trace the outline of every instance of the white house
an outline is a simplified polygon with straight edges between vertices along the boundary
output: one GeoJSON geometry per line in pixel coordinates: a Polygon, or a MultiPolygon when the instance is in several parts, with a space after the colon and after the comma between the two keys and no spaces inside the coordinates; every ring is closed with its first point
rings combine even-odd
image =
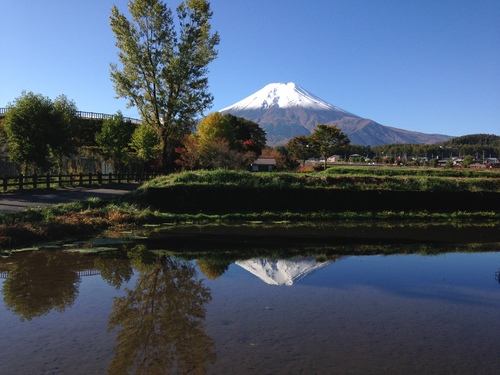
{"type": "Polygon", "coordinates": [[[333,155],[329,157],[328,156],[327,161],[329,163],[335,163],[340,161],[341,157],[340,155],[333,155]]]}

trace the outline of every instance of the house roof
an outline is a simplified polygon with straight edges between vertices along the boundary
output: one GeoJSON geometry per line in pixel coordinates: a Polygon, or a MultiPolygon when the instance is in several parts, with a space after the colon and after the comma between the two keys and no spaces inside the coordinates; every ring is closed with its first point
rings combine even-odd
{"type": "Polygon", "coordinates": [[[251,164],[254,165],[276,165],[276,161],[275,158],[258,158],[251,164]]]}

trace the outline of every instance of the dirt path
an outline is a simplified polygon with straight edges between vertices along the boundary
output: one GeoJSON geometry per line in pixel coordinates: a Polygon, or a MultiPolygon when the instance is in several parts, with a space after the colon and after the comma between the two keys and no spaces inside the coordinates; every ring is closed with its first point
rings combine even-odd
{"type": "Polygon", "coordinates": [[[101,187],[79,187],[59,189],[50,189],[30,190],[20,193],[0,193],[0,213],[12,213],[21,211],[29,207],[38,207],[48,205],[63,203],[67,203],[86,199],[90,197],[105,199],[125,194],[138,188],[140,184],[130,183],[128,184],[112,184],[101,187]]]}

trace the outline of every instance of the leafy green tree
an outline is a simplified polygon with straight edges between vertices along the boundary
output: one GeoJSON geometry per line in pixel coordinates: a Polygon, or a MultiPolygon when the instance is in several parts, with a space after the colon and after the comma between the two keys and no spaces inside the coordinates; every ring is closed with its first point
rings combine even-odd
{"type": "Polygon", "coordinates": [[[214,112],[205,117],[200,123],[197,130],[201,143],[205,143],[222,140],[227,142],[231,148],[243,152],[252,151],[258,156],[266,145],[266,132],[256,123],[247,119],[229,114],[222,114],[218,112],[214,112]]]}
{"type": "Polygon", "coordinates": [[[341,149],[347,146],[350,142],[348,136],[342,132],[339,128],[335,126],[331,126],[323,124],[318,124],[314,132],[310,135],[311,144],[314,150],[321,156],[325,158],[325,169],[326,167],[326,160],[328,156],[332,154],[336,150],[341,149]]]}
{"type": "Polygon", "coordinates": [[[115,172],[121,172],[124,164],[129,160],[130,154],[130,145],[135,128],[135,125],[129,121],[125,121],[122,114],[119,110],[117,114],[105,120],[100,131],[96,134],[95,138],[101,153],[106,160],[112,161],[115,172]]]}
{"type": "Polygon", "coordinates": [[[314,156],[314,151],[312,146],[311,148],[311,141],[309,137],[304,135],[300,135],[292,138],[287,142],[286,148],[289,153],[298,159],[303,161],[302,165],[305,165],[305,161],[310,158],[314,156]]]}
{"type": "Polygon", "coordinates": [[[51,153],[57,161],[60,173],[63,162],[63,158],[67,157],[76,151],[76,144],[72,141],[75,139],[77,132],[77,126],[78,118],[77,114],[78,110],[74,101],[70,100],[64,95],[59,95],[54,102],[54,121],[51,123],[53,128],[50,132],[50,143],[51,153]]]}
{"type": "Polygon", "coordinates": [[[24,167],[25,173],[29,170],[48,170],[51,165],[49,158],[50,154],[46,130],[50,128],[50,124],[53,110],[53,104],[50,99],[39,94],[35,94],[31,92],[23,92],[21,96],[15,100],[13,104],[8,104],[8,108],[3,124],[6,133],[9,150],[9,155],[12,160],[24,167]]]}
{"type": "Polygon", "coordinates": [[[111,11],[110,24],[116,38],[116,45],[120,50],[118,56],[122,67],[121,71],[116,64],[111,64],[111,78],[114,83],[117,96],[129,99],[128,105],[137,107],[144,122],[158,129],[162,143],[162,165],[169,170],[173,165],[173,153],[181,138],[190,133],[194,126],[196,117],[212,105],[213,97],[208,91],[207,65],[216,58],[217,52],[215,48],[219,43],[219,35],[211,32],[210,21],[212,14],[208,0],[188,0],[181,2],[177,9],[179,24],[179,36],[176,31],[171,9],[160,0],[132,0],[127,3],[131,21],[114,6],[111,11]]]}
{"type": "Polygon", "coordinates": [[[160,151],[160,146],[159,148],[160,141],[159,137],[156,131],[147,123],[143,123],[137,127],[132,135],[130,146],[136,151],[136,154],[139,159],[144,162],[147,162],[155,159],[160,151]]]}
{"type": "Polygon", "coordinates": [[[243,151],[252,151],[259,155],[266,146],[266,132],[261,128],[259,124],[241,117],[238,117],[228,113],[224,115],[224,118],[228,120],[233,131],[234,132],[235,144],[236,149],[243,151]],[[253,150],[250,150],[250,145],[253,145],[253,150]]]}
{"type": "Polygon", "coordinates": [[[474,161],[474,158],[470,155],[468,155],[463,159],[462,164],[462,165],[464,168],[468,168],[474,161]]]}
{"type": "Polygon", "coordinates": [[[178,154],[177,164],[186,169],[204,168],[209,169],[221,168],[230,169],[246,169],[261,153],[266,141],[265,135],[265,131],[261,129],[259,125],[251,121],[228,114],[223,115],[218,112],[214,112],[205,117],[200,123],[198,127],[196,136],[193,135],[183,138],[183,147],[179,147],[175,149],[178,154]]]}
{"type": "Polygon", "coordinates": [[[229,119],[218,112],[213,112],[204,118],[200,123],[197,130],[198,136],[201,144],[206,145],[218,141],[227,141],[230,145],[234,144],[235,138],[235,134],[232,128],[229,119]]]}
{"type": "Polygon", "coordinates": [[[15,99],[14,103],[8,105],[8,109],[3,124],[6,135],[10,158],[15,162],[21,165],[25,172],[48,171],[54,164],[55,158],[61,167],[63,157],[70,155],[74,149],[73,137],[77,111],[75,104],[63,95],[59,96],[54,102],[47,97],[31,92],[23,92],[19,98],[15,99]]]}

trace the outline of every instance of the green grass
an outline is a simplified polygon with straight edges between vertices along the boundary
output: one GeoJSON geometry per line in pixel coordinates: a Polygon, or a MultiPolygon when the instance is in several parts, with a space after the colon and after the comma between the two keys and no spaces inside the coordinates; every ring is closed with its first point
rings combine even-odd
{"type": "Polygon", "coordinates": [[[146,183],[144,187],[166,187],[176,185],[197,185],[228,186],[263,189],[268,188],[282,189],[297,188],[325,188],[355,190],[387,190],[410,191],[449,191],[500,192],[500,172],[480,171],[459,171],[435,169],[383,168],[365,168],[339,167],[316,173],[292,173],[282,172],[278,173],[235,171],[227,170],[185,172],[161,177],[146,183]]]}
{"type": "Polygon", "coordinates": [[[360,175],[383,176],[427,176],[444,177],[493,178],[500,179],[500,170],[485,170],[463,169],[451,169],[435,168],[421,167],[417,168],[399,167],[376,167],[354,166],[335,166],[327,169],[324,173],[338,175],[360,175]]]}

